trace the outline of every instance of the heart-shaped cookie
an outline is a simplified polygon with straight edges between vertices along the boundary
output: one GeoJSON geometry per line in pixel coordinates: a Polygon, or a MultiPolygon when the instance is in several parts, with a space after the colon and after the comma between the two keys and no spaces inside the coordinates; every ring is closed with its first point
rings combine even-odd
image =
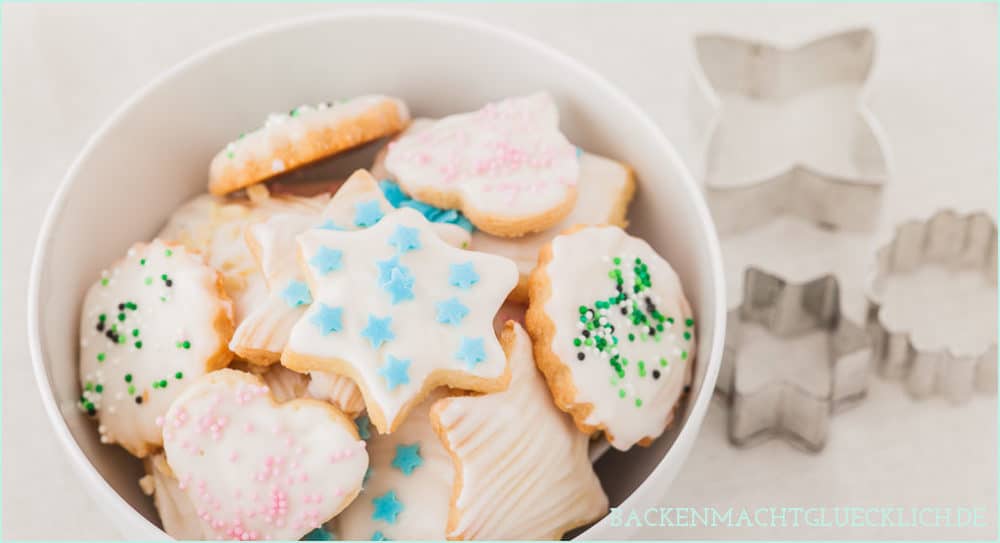
{"type": "Polygon", "coordinates": [[[207,375],[191,385],[173,404],[162,421],[164,445],[168,463],[183,491],[187,494],[204,526],[204,533],[217,538],[250,540],[263,539],[296,540],[340,512],[359,493],[368,463],[368,453],[352,422],[327,403],[302,398],[282,404],[275,403],[269,388],[257,376],[234,370],[222,370],[207,375]]]}

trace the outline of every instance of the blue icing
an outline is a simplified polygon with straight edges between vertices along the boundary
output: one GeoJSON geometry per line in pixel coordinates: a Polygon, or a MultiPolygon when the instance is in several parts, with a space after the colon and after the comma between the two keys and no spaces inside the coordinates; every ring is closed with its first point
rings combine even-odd
{"type": "Polygon", "coordinates": [[[301,538],[301,541],[334,541],[335,537],[333,533],[321,527],[314,529],[301,538]]]}
{"type": "Polygon", "coordinates": [[[485,346],[483,338],[476,338],[462,337],[461,344],[459,349],[455,356],[459,360],[466,363],[470,370],[483,361],[486,357],[484,348],[485,346]]]}
{"type": "Polygon", "coordinates": [[[376,200],[368,200],[370,201],[359,202],[355,204],[355,213],[354,224],[359,227],[365,228],[370,227],[377,223],[384,215],[378,201],[376,200]]]}
{"type": "Polygon", "coordinates": [[[386,363],[382,367],[378,369],[378,373],[385,379],[388,390],[391,391],[399,386],[410,382],[408,371],[410,364],[410,360],[398,359],[392,355],[388,355],[386,363]]]}
{"type": "Polygon", "coordinates": [[[373,506],[372,520],[382,520],[390,524],[395,524],[397,515],[403,510],[403,506],[398,500],[394,491],[390,491],[385,494],[372,500],[373,506]]]}
{"type": "Polygon", "coordinates": [[[391,465],[400,470],[403,474],[409,476],[418,467],[423,464],[423,460],[419,453],[420,446],[418,442],[410,445],[397,444],[396,449],[396,453],[391,465]]]}
{"type": "Polygon", "coordinates": [[[345,229],[336,224],[332,219],[327,219],[325,222],[317,226],[316,228],[334,231],[344,231],[345,229]]]}
{"type": "Polygon", "coordinates": [[[388,241],[389,245],[395,247],[399,253],[404,253],[421,248],[419,237],[419,229],[401,225],[397,225],[396,229],[388,241]]]}
{"type": "Polygon", "coordinates": [[[449,284],[462,289],[468,289],[479,281],[479,274],[475,271],[472,261],[463,263],[451,264],[449,268],[449,284]]]}
{"type": "Polygon", "coordinates": [[[319,310],[311,317],[311,322],[318,327],[322,335],[327,335],[333,332],[342,330],[342,308],[338,307],[332,307],[319,302],[319,310]]]}
{"type": "Polygon", "coordinates": [[[285,302],[291,307],[296,307],[312,303],[311,295],[307,285],[303,282],[291,280],[281,294],[285,302]]]}
{"type": "Polygon", "coordinates": [[[400,266],[391,270],[389,281],[383,284],[383,288],[391,295],[391,303],[395,305],[401,302],[415,298],[412,291],[414,281],[413,277],[407,268],[400,266]]]}
{"type": "Polygon", "coordinates": [[[420,212],[429,222],[454,224],[470,232],[474,231],[473,225],[466,217],[456,210],[438,208],[411,198],[393,181],[387,179],[379,181],[379,186],[387,200],[394,208],[408,207],[420,212]]]}
{"type": "Polygon", "coordinates": [[[340,250],[331,249],[325,246],[321,246],[310,260],[309,263],[320,272],[320,274],[325,275],[340,268],[343,252],[340,250]]]}
{"type": "Polygon", "coordinates": [[[361,333],[362,337],[368,339],[372,347],[377,349],[383,344],[396,337],[390,328],[392,317],[379,318],[372,314],[369,314],[367,324],[361,333]]]}
{"type": "Polygon", "coordinates": [[[458,325],[469,314],[469,309],[456,298],[452,298],[441,302],[436,302],[437,314],[437,322],[444,324],[458,325]]]}
{"type": "Polygon", "coordinates": [[[373,533],[371,540],[374,541],[391,541],[391,539],[390,539],[384,535],[382,531],[378,530],[373,533]]]}

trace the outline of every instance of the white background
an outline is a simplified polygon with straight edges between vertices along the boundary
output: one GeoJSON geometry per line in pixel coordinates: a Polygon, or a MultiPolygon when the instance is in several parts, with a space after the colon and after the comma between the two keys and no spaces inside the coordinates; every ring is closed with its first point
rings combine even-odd
{"type": "MultiPolygon", "coordinates": [[[[463,14],[505,25],[538,38],[592,66],[630,94],[690,158],[695,150],[687,132],[686,98],[690,85],[690,37],[694,31],[720,31],[792,45],[848,26],[867,25],[878,31],[880,49],[867,101],[886,131],[897,170],[886,195],[882,236],[899,220],[925,215],[940,207],[996,210],[997,152],[997,8],[991,4],[935,5],[709,5],[646,4],[456,5],[408,7],[463,14]]],[[[3,425],[3,538],[120,538],[96,507],[49,432],[29,365],[24,318],[29,262],[44,211],[70,161],[101,122],[132,93],[167,68],[209,44],[245,30],[291,16],[346,8],[345,4],[227,5],[4,5],[2,9],[3,425]]],[[[725,437],[726,412],[721,403],[713,404],[694,450],[682,474],[657,505],[739,507],[830,505],[961,506],[985,508],[987,527],[967,530],[862,529],[839,532],[821,529],[645,529],[640,535],[651,538],[778,537],[995,538],[997,499],[997,399],[983,396],[957,408],[939,400],[913,402],[897,384],[874,380],[866,403],[832,420],[830,445],[819,455],[806,455],[778,441],[747,450],[731,449],[725,437]]],[[[784,274],[812,273],[785,267],[784,274]]],[[[859,286],[848,284],[845,291],[857,293],[859,286]]],[[[866,253],[848,257],[861,262],[866,253]]]]}

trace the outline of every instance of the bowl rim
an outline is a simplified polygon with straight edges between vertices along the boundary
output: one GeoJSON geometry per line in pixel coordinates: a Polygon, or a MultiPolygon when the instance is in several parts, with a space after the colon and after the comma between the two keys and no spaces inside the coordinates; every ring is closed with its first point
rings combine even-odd
{"type": "MultiPolygon", "coordinates": [[[[240,43],[307,25],[346,20],[393,19],[460,27],[533,49],[550,60],[575,71],[601,92],[614,98],[649,131],[655,142],[664,152],[664,159],[672,163],[682,186],[688,193],[697,217],[706,229],[708,262],[712,275],[711,286],[717,294],[714,305],[715,318],[711,325],[716,332],[707,355],[697,357],[707,366],[703,388],[689,406],[688,415],[674,442],[646,478],[618,507],[627,508],[656,490],[658,474],[667,469],[667,460],[678,454],[687,457],[714,392],[714,385],[721,362],[726,326],[725,284],[720,245],[715,227],[697,183],[675,148],[662,131],[630,97],[589,66],[548,44],[509,28],[471,17],[395,8],[363,8],[293,17],[255,27],[220,40],[190,55],[159,74],[130,95],[90,136],[62,178],[47,210],[34,248],[28,292],[28,327],[29,345],[35,379],[48,418],[59,440],[75,465],[75,471],[84,482],[93,485],[95,499],[102,510],[112,507],[125,516],[127,523],[158,537],[170,539],[169,535],[138,512],[100,474],[74,439],[55,399],[43,358],[39,314],[42,265],[52,238],[55,222],[67,203],[67,194],[85,160],[113,128],[155,89],[181,73],[240,43]]],[[[606,516],[579,535],[584,537],[595,528],[607,522],[610,516],[606,516]]]]}

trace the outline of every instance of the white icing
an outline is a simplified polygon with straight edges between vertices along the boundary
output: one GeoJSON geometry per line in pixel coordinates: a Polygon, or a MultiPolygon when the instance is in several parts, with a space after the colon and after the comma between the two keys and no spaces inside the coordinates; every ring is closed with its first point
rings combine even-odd
{"type": "Polygon", "coordinates": [[[498,237],[479,230],[473,232],[470,248],[507,257],[515,261],[523,278],[527,279],[537,263],[538,251],[556,236],[575,225],[582,224],[596,225],[609,224],[624,226],[624,216],[620,204],[623,194],[632,182],[631,171],[621,163],[585,152],[580,159],[580,178],[576,202],[570,214],[558,223],[544,231],[515,238],[498,237]]]}
{"type": "Polygon", "coordinates": [[[588,437],[578,430],[570,418],[553,404],[545,381],[535,367],[530,338],[519,324],[512,323],[505,332],[504,341],[509,343],[512,379],[507,390],[495,394],[449,398],[438,402],[432,410],[447,447],[455,454],[460,483],[449,523],[449,539],[521,540],[559,539],[565,531],[594,520],[607,512],[608,502],[588,457],[588,437]]]}
{"type": "Polygon", "coordinates": [[[265,219],[276,213],[302,211],[319,211],[328,202],[329,194],[321,194],[310,198],[291,196],[273,196],[256,204],[248,201],[235,201],[204,194],[189,201],[176,210],[158,235],[162,239],[179,243],[206,256],[208,263],[222,273],[226,292],[233,299],[236,325],[240,324],[252,308],[266,299],[267,290],[256,262],[245,242],[245,230],[247,226],[265,219]]]}
{"type": "Polygon", "coordinates": [[[398,430],[390,434],[372,436],[367,445],[371,460],[371,472],[362,492],[356,500],[335,519],[336,534],[341,538],[349,540],[370,540],[378,530],[387,538],[397,540],[444,540],[454,476],[453,461],[433,429],[429,416],[430,405],[445,395],[439,391],[417,406],[398,430]],[[393,524],[373,517],[373,500],[391,491],[395,493],[403,508],[393,524]],[[420,464],[407,474],[393,463],[397,455],[397,446],[406,446],[419,445],[420,464]]]}
{"type": "Polygon", "coordinates": [[[198,517],[191,501],[179,487],[178,481],[174,478],[163,454],[159,453],[151,457],[145,462],[148,480],[153,484],[149,492],[144,488],[144,492],[153,496],[155,506],[159,514],[163,530],[171,537],[178,540],[200,540],[206,538],[210,535],[203,531],[201,521],[198,517]]]}
{"type": "Polygon", "coordinates": [[[518,279],[515,265],[505,258],[453,248],[440,239],[426,219],[412,209],[399,209],[386,216],[374,227],[354,232],[340,232],[312,229],[298,236],[299,251],[314,302],[294,327],[281,361],[288,366],[291,359],[309,358],[308,363],[299,360],[289,367],[301,371],[321,369],[348,374],[361,385],[372,420],[383,434],[400,422],[406,410],[423,395],[424,388],[449,382],[472,390],[488,388],[492,381],[504,377],[506,361],[492,331],[492,318],[518,279]],[[396,256],[412,278],[412,298],[393,304],[391,295],[381,284],[378,262],[386,262],[396,256]],[[396,337],[376,347],[362,333],[371,318],[391,318],[390,330],[396,337]],[[438,323],[436,304],[455,298],[467,308],[467,314],[456,324],[438,323]],[[471,263],[479,280],[466,290],[450,284],[450,265],[471,263]],[[421,247],[401,254],[389,242],[400,227],[414,229],[421,247]],[[341,252],[340,268],[323,274],[309,263],[321,249],[341,252]],[[481,343],[484,359],[470,367],[456,356],[465,338],[481,343]],[[325,334],[315,322],[324,307],[342,310],[340,330],[325,334]],[[409,361],[408,381],[391,390],[380,369],[404,365],[401,361],[409,361]]]}
{"type": "Polygon", "coordinates": [[[536,216],[554,211],[571,198],[579,177],[576,149],[558,130],[558,109],[548,94],[541,93],[489,104],[480,110],[446,117],[421,130],[406,134],[391,144],[385,158],[385,167],[399,182],[404,191],[423,201],[426,193],[447,193],[461,199],[463,211],[475,222],[477,214],[514,219],[536,216]]]}
{"type": "MultiPolygon", "coordinates": [[[[227,168],[243,166],[247,162],[270,156],[278,149],[285,146],[292,145],[305,138],[307,134],[324,130],[336,129],[342,125],[351,123],[373,109],[381,106],[387,102],[394,104],[400,121],[404,123],[409,119],[409,113],[405,104],[399,99],[378,95],[367,95],[333,103],[321,103],[315,106],[303,105],[287,113],[274,113],[268,116],[263,126],[243,135],[226,145],[213,159],[210,166],[210,178],[215,179],[221,177],[227,168]]],[[[278,173],[284,170],[286,166],[279,158],[270,161],[272,173],[278,173]]]]}
{"type": "Polygon", "coordinates": [[[204,377],[186,390],[170,408],[163,423],[164,447],[169,465],[193,505],[205,532],[214,538],[237,539],[297,539],[336,515],[357,495],[368,464],[364,441],[360,441],[351,422],[327,404],[310,400],[295,400],[282,404],[275,403],[267,386],[258,378],[250,374],[233,370],[221,370],[204,377]]]}
{"type": "Polygon", "coordinates": [[[97,282],[90,288],[83,303],[80,321],[80,379],[85,400],[94,403],[100,422],[99,429],[103,442],[120,444],[138,457],[161,444],[161,436],[155,422],[184,388],[207,371],[227,365],[230,356],[224,345],[232,328],[230,302],[222,298],[218,290],[216,272],[204,264],[200,256],[179,245],[168,245],[158,239],[148,244],[137,244],[97,282]],[[123,343],[115,342],[107,336],[114,329],[123,343]],[[134,304],[135,308],[119,309],[119,304],[134,304]],[[106,317],[100,332],[98,326],[102,313],[106,317]]]}
{"type": "MultiPolygon", "coordinates": [[[[626,450],[642,439],[658,437],[673,418],[673,411],[685,385],[689,383],[695,353],[694,328],[685,322],[692,314],[678,278],[672,267],[643,240],[629,236],[618,227],[589,227],[571,235],[557,236],[552,243],[552,258],[546,270],[551,286],[551,296],[540,309],[555,323],[555,333],[551,339],[551,349],[570,372],[576,392],[574,404],[592,404],[593,408],[584,422],[589,425],[603,427],[612,436],[611,443],[617,449],[626,450]],[[647,293],[661,314],[672,319],[674,324],[665,321],[660,341],[642,337],[649,326],[634,326],[628,317],[620,313],[622,306],[612,305],[603,316],[612,324],[619,339],[618,353],[628,360],[624,378],[618,378],[609,360],[615,351],[601,353],[595,347],[574,347],[574,340],[583,332],[579,306],[591,308],[596,300],[604,300],[617,295],[615,280],[609,277],[616,256],[620,258],[625,292],[632,291],[632,262],[637,256],[647,264],[652,287],[635,299],[642,309],[647,293]],[[639,361],[644,361],[645,376],[640,376],[639,361]],[[586,356],[583,361],[577,359],[581,351],[586,356]],[[627,339],[630,332],[635,336],[634,342],[627,339]],[[660,359],[667,360],[667,366],[661,366],[660,359]],[[658,379],[653,378],[654,370],[660,374],[658,379]]],[[[632,311],[626,300],[626,310],[632,311]]]]}

